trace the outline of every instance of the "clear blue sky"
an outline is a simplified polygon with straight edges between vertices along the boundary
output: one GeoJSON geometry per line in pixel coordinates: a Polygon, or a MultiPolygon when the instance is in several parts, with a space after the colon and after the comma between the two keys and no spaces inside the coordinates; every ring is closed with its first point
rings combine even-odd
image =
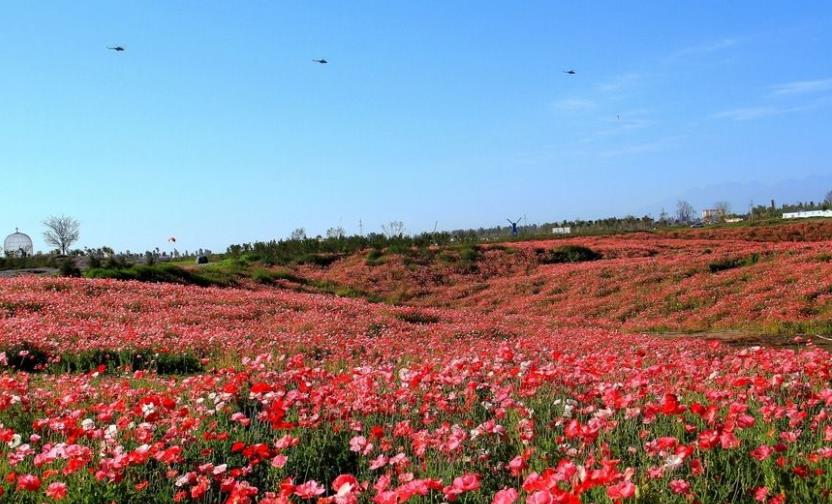
{"type": "Polygon", "coordinates": [[[626,214],[703,184],[750,181],[767,182],[832,172],[832,3],[819,2],[480,2],[447,1],[303,2],[123,2],[65,1],[34,5],[28,2],[6,2],[0,16],[0,234],[19,226],[43,249],[40,221],[50,214],[68,214],[82,221],[81,245],[143,250],[165,245],[167,236],[177,235],[180,248],[225,248],[229,243],[283,237],[300,225],[313,235],[339,224],[351,232],[379,230],[382,222],[403,220],[409,231],[471,227],[499,224],[508,216],[527,215],[530,221],[626,214]],[[116,43],[128,48],[123,54],[105,50],[116,43]],[[328,66],[311,63],[320,56],[330,60],[328,66]]]}

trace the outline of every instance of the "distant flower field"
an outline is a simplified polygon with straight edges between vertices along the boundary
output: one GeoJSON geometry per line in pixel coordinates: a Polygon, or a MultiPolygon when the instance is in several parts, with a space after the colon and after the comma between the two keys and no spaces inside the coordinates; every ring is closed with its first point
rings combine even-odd
{"type": "Polygon", "coordinates": [[[370,265],[360,257],[352,257],[326,268],[307,268],[303,274],[355,288],[392,301],[428,307],[444,307],[529,316],[540,316],[564,324],[620,329],[631,332],[652,331],[701,331],[715,329],[750,328],[768,333],[821,331],[832,335],[832,241],[803,242],[777,242],[704,239],[669,239],[645,233],[619,236],[513,243],[506,246],[482,247],[481,259],[461,270],[459,261],[443,261],[443,255],[425,265],[406,257],[391,256],[381,265],[370,265]],[[554,249],[575,244],[585,245],[602,255],[602,260],[549,264],[544,260],[554,249]]]}
{"type": "MultiPolygon", "coordinates": [[[[828,311],[832,273],[821,242],[809,244],[651,240],[585,239],[604,259],[572,264],[541,264],[534,251],[552,243],[528,243],[510,253],[483,250],[475,269],[448,262],[440,278],[425,277],[414,306],[404,307],[271,287],[224,289],[102,280],[21,278],[0,282],[0,503],[130,503],[165,502],[392,504],[408,502],[511,503],[765,503],[822,502],[832,500],[832,361],[828,352],[803,339],[788,348],[738,347],[701,339],[672,339],[632,332],[639,326],[693,327],[709,317],[727,327],[770,320],[816,322],[828,311]],[[666,289],[677,289],[678,310],[670,310],[666,289]],[[714,299],[698,311],[684,305],[693,299],[714,299]],[[785,293],[785,304],[775,305],[776,291],[785,293]],[[749,297],[749,307],[734,301],[749,297]]],[[[384,291],[427,271],[391,262],[370,267],[360,258],[303,274],[384,291]]]]}

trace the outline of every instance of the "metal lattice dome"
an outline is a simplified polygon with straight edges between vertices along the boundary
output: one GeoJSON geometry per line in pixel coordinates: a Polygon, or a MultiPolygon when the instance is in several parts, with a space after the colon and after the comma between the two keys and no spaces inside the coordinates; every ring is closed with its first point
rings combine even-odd
{"type": "Polygon", "coordinates": [[[33,243],[30,237],[16,229],[15,233],[13,233],[7,236],[4,241],[3,248],[8,255],[21,257],[22,256],[29,256],[33,254],[33,243]]]}

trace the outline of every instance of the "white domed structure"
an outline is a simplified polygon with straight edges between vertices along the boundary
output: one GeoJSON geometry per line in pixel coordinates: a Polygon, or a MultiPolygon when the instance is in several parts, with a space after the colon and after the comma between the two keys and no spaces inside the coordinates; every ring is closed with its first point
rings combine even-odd
{"type": "Polygon", "coordinates": [[[33,255],[33,243],[30,237],[16,229],[15,233],[13,233],[7,236],[4,241],[3,248],[6,254],[11,256],[22,257],[33,255]]]}

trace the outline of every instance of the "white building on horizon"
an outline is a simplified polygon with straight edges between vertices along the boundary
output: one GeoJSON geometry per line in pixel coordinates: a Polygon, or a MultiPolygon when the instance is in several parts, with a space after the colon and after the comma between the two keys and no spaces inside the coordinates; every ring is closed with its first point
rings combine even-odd
{"type": "Polygon", "coordinates": [[[783,213],[783,219],[805,218],[820,217],[832,217],[832,210],[814,210],[810,211],[786,212],[783,213]]]}

